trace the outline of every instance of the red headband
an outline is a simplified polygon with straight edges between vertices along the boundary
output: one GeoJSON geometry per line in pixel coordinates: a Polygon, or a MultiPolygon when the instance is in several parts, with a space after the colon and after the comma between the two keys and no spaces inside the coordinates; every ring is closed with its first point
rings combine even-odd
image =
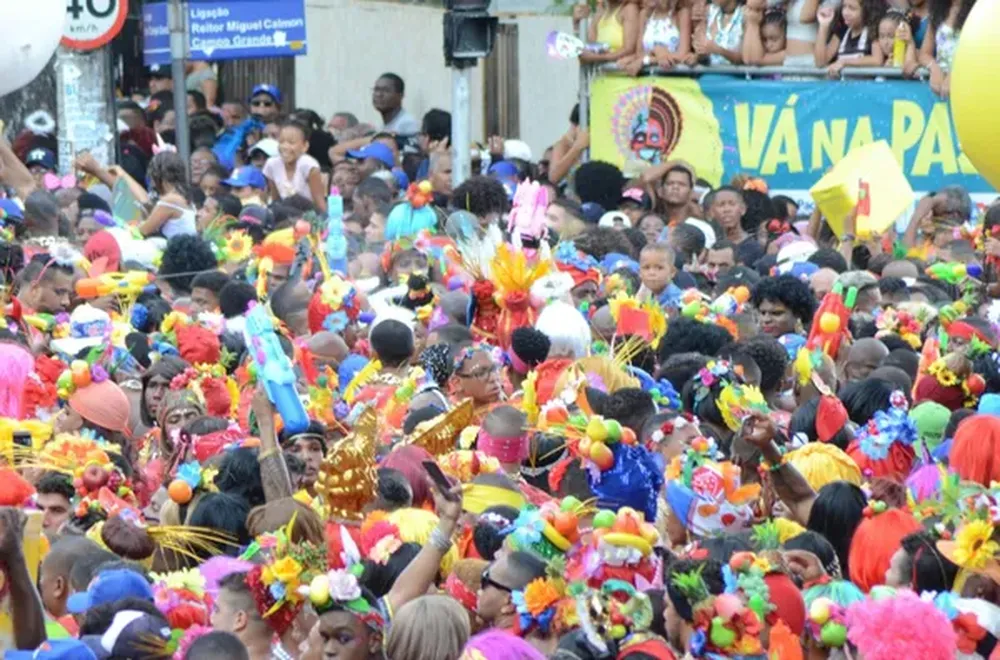
{"type": "Polygon", "coordinates": [[[446,580],[445,585],[445,591],[469,610],[475,611],[477,607],[477,594],[461,581],[455,573],[451,573],[446,580]]]}

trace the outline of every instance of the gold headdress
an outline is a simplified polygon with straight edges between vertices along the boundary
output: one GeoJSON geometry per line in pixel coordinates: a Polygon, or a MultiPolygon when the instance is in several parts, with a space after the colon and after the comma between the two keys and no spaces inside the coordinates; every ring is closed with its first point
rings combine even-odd
{"type": "Polygon", "coordinates": [[[471,424],[474,413],[474,407],[471,399],[466,399],[457,406],[433,419],[418,424],[405,444],[415,444],[424,448],[433,456],[438,457],[456,449],[456,441],[462,430],[471,424]]]}
{"type": "Polygon", "coordinates": [[[333,444],[322,462],[316,485],[317,492],[325,499],[331,516],[351,520],[361,520],[363,507],[375,496],[377,481],[375,458],[378,418],[374,407],[369,407],[363,412],[349,435],[333,444]]]}

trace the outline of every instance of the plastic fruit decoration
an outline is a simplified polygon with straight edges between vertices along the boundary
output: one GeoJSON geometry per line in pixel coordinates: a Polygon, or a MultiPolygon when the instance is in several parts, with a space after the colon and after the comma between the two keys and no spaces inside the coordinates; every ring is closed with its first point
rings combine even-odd
{"type": "Polygon", "coordinates": [[[630,429],[623,427],[618,421],[605,419],[600,416],[595,416],[590,419],[585,428],[585,436],[579,441],[578,452],[581,457],[593,463],[603,472],[613,468],[615,458],[611,447],[620,442],[634,445],[637,441],[635,433],[630,429]]]}
{"type": "Polygon", "coordinates": [[[593,522],[595,538],[612,545],[621,547],[625,546],[634,548],[644,556],[648,556],[659,539],[659,534],[653,525],[645,521],[643,514],[629,507],[623,507],[616,513],[609,510],[601,510],[595,516],[593,522]]]}
{"type": "Polygon", "coordinates": [[[832,290],[825,295],[813,318],[813,322],[806,344],[807,349],[820,348],[832,358],[836,359],[843,339],[848,335],[848,323],[851,311],[856,301],[857,289],[853,287],[849,289],[845,298],[843,294],[843,286],[839,283],[835,283],[832,290]]]}
{"type": "Polygon", "coordinates": [[[554,502],[549,502],[541,508],[541,516],[546,524],[543,532],[546,538],[563,553],[580,540],[579,521],[580,516],[593,510],[574,496],[567,496],[556,506],[554,502]]]}

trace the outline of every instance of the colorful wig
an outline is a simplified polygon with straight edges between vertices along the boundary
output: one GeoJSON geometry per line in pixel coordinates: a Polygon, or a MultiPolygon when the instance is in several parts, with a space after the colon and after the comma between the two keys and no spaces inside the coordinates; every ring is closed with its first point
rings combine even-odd
{"type": "Polygon", "coordinates": [[[851,541],[849,557],[849,572],[851,581],[867,593],[874,587],[884,583],[885,574],[891,562],[892,557],[901,546],[902,540],[905,536],[923,529],[920,523],[907,512],[899,509],[889,509],[881,513],[873,513],[876,503],[868,506],[865,511],[865,518],[857,528],[851,541]]]}
{"type": "Polygon", "coordinates": [[[915,592],[901,591],[892,597],[878,600],[867,600],[856,603],[847,610],[848,638],[857,648],[860,656],[868,660],[898,660],[902,658],[918,658],[922,660],[951,660],[956,657],[957,637],[950,620],[932,603],[923,601],[915,592]]]}
{"type": "Polygon", "coordinates": [[[124,433],[128,432],[128,425],[130,414],[130,403],[124,392],[119,385],[109,379],[98,382],[92,382],[88,385],[77,389],[69,398],[69,406],[87,421],[101,428],[124,433]]]}
{"type": "Polygon", "coordinates": [[[985,487],[989,487],[991,482],[1000,480],[1000,418],[988,415],[974,415],[961,423],[956,431],[949,457],[949,466],[961,479],[975,482],[985,487]]]}
{"type": "Polygon", "coordinates": [[[34,360],[30,352],[21,346],[13,343],[0,343],[0,377],[0,416],[19,420],[24,418],[25,410],[25,387],[34,364],[34,360]]]}
{"type": "Polygon", "coordinates": [[[535,649],[532,645],[509,632],[497,629],[491,629],[470,638],[465,647],[461,657],[478,658],[485,660],[544,660],[545,656],[535,649]]]}
{"type": "Polygon", "coordinates": [[[812,442],[805,445],[787,454],[787,461],[793,465],[807,481],[816,492],[825,485],[834,481],[845,481],[860,486],[863,482],[861,470],[848,454],[832,444],[812,442]]]}

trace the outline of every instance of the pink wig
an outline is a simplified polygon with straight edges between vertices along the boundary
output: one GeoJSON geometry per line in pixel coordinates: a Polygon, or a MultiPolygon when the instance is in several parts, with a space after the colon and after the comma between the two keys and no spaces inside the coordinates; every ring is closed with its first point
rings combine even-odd
{"type": "Polygon", "coordinates": [[[990,482],[1000,480],[1000,418],[990,415],[974,415],[961,423],[956,432],[949,457],[949,466],[961,479],[975,482],[989,488],[990,482]]]}
{"type": "Polygon", "coordinates": [[[850,606],[847,613],[848,638],[858,649],[860,655],[866,660],[896,660],[907,658],[926,660],[954,660],[957,643],[956,634],[948,618],[931,603],[922,601],[914,592],[904,590],[897,593],[894,597],[880,600],[864,600],[850,606]]]}
{"type": "Polygon", "coordinates": [[[433,502],[432,494],[427,482],[427,474],[422,465],[424,460],[434,460],[434,458],[427,450],[420,446],[411,444],[398,447],[388,454],[381,463],[379,467],[395,469],[402,473],[412,488],[413,497],[412,506],[419,509],[433,502]]]}
{"type": "Polygon", "coordinates": [[[851,581],[867,593],[873,587],[884,583],[885,574],[891,562],[892,557],[901,546],[902,539],[909,534],[922,530],[921,524],[907,512],[900,509],[889,509],[879,514],[869,515],[870,509],[866,509],[865,517],[858,526],[851,540],[848,562],[851,581]]]}
{"type": "Polygon", "coordinates": [[[24,403],[25,385],[33,368],[34,360],[31,354],[21,346],[11,343],[0,343],[0,417],[23,419],[24,415],[24,403]]]}
{"type": "MultiPolygon", "coordinates": [[[[497,629],[491,629],[474,636],[468,641],[463,652],[463,657],[470,651],[474,650],[487,660],[545,660],[544,656],[526,641],[508,632],[497,629]]],[[[469,652],[470,657],[478,657],[473,654],[469,652]]]]}

